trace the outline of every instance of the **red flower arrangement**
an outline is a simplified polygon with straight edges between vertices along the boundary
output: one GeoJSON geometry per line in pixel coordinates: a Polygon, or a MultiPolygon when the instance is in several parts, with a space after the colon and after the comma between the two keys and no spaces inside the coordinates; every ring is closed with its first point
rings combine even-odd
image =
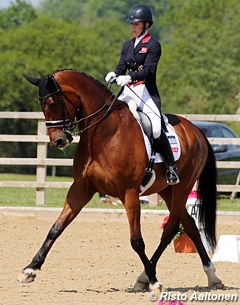
{"type": "MultiPolygon", "coordinates": [[[[189,236],[186,234],[184,228],[182,224],[180,222],[179,226],[179,230],[177,234],[173,237],[175,252],[183,253],[182,252],[188,253],[192,253],[196,252],[196,248],[189,236]]],[[[161,228],[164,230],[169,218],[169,215],[168,215],[166,216],[165,216],[161,225],[161,228]]]]}
{"type": "Polygon", "coordinates": [[[164,229],[166,224],[167,224],[169,217],[169,215],[168,215],[166,216],[165,216],[161,225],[161,228],[164,229]]]}

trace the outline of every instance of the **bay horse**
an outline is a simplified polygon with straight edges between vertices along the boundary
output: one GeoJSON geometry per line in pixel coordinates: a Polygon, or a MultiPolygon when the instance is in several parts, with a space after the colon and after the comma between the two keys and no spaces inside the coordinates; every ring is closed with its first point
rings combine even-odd
{"type": "Polygon", "coordinates": [[[97,192],[103,193],[120,199],[124,204],[130,228],[130,239],[132,248],[139,256],[145,269],[138,278],[134,287],[135,292],[151,289],[161,290],[161,285],[156,276],[156,267],[158,260],[177,232],[180,223],[184,226],[185,230],[195,244],[207,276],[209,287],[222,289],[224,285],[215,274],[215,268],[204,247],[194,220],[188,213],[185,206],[189,194],[197,180],[199,181],[198,193],[201,203],[199,211],[199,216],[208,242],[213,250],[216,245],[216,162],[211,146],[202,132],[188,120],[180,116],[170,114],[168,118],[179,137],[181,148],[181,156],[177,163],[181,179],[179,184],[172,186],[167,185],[165,174],[165,167],[162,163],[154,164],[156,179],[152,186],[146,191],[145,196],[156,192],[164,199],[170,212],[168,221],[163,232],[159,245],[150,259],[146,256],[140,225],[140,210],[139,189],[149,162],[141,129],[138,123],[130,112],[126,104],[118,100],[107,87],[94,78],[81,71],[67,69],[56,71],[42,78],[35,78],[25,75],[26,79],[32,84],[39,87],[39,102],[45,117],[50,143],[53,148],[63,149],[71,143],[72,139],[71,131],[77,124],[81,135],[75,154],[73,166],[73,176],[74,180],[67,194],[62,212],[51,228],[43,244],[28,266],[24,268],[18,278],[19,282],[33,282],[36,276],[36,270],[41,268],[51,247],[59,236],[97,192]]]}

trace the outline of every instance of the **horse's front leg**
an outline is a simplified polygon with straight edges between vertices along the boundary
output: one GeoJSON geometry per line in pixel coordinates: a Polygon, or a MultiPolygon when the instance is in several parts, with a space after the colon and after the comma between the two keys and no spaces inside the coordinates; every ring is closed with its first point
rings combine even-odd
{"type": "MultiPolygon", "coordinates": [[[[56,240],[61,234],[64,230],[72,221],[76,217],[83,207],[85,205],[86,205],[91,198],[93,194],[84,194],[79,191],[79,187],[74,182],[69,190],[66,198],[64,207],[61,213],[56,221],[51,228],[44,242],[39,250],[32,260],[32,262],[22,270],[21,274],[18,276],[17,281],[23,283],[29,283],[35,280],[36,274],[36,270],[40,270],[42,266],[49,251],[56,240]]],[[[81,189],[86,189],[81,186],[81,189]]]]}
{"type": "Polygon", "coordinates": [[[131,245],[134,250],[139,256],[144,266],[145,273],[138,281],[134,286],[133,291],[145,291],[154,288],[160,289],[161,287],[156,277],[156,269],[154,265],[152,265],[145,253],[145,245],[141,234],[140,223],[140,204],[138,192],[132,190],[127,193],[125,197],[125,207],[129,223],[130,229],[130,237],[131,245]]]}
{"type": "Polygon", "coordinates": [[[174,236],[178,231],[179,224],[178,222],[178,218],[172,215],[169,219],[169,220],[163,232],[160,243],[158,247],[150,260],[150,267],[151,265],[150,273],[147,273],[147,269],[144,270],[137,279],[134,288],[136,291],[139,288],[149,285],[150,289],[155,291],[156,293],[160,289],[161,289],[162,286],[157,280],[154,284],[154,277],[156,278],[155,273],[156,275],[156,269],[157,263],[161,255],[169,244],[174,236]],[[150,279],[151,275],[153,280],[151,281],[150,279]],[[155,272],[154,274],[152,273],[155,272]]]}

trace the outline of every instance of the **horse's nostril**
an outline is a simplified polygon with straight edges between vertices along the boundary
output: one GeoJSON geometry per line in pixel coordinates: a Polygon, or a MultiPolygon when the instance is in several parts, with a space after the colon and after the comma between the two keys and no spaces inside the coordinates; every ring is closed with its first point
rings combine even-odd
{"type": "Polygon", "coordinates": [[[64,145],[64,140],[61,138],[60,138],[55,141],[56,145],[56,147],[60,148],[64,146],[65,144],[64,145]]]}

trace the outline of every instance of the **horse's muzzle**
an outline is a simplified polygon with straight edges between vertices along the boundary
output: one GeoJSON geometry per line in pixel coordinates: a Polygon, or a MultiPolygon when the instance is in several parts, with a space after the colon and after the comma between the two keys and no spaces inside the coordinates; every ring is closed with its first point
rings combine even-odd
{"type": "Polygon", "coordinates": [[[63,149],[70,145],[73,140],[73,139],[72,135],[68,132],[64,132],[62,131],[57,133],[56,133],[54,137],[51,137],[50,135],[50,144],[52,148],[56,148],[63,149]]]}

